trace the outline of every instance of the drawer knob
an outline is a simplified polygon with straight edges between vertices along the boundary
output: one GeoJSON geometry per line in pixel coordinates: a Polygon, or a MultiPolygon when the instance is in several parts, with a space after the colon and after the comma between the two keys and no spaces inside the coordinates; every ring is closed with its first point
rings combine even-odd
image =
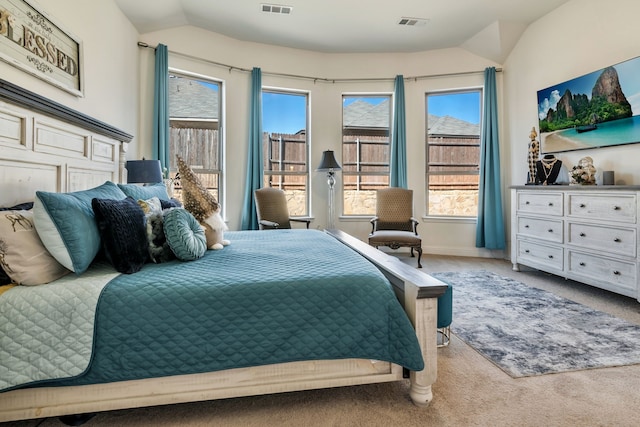
{"type": "Polygon", "coordinates": [[[620,243],[621,241],[621,239],[619,238],[614,238],[613,241],[617,243],[620,243]]]}
{"type": "Polygon", "coordinates": [[[553,202],[549,202],[548,205],[548,206],[552,207],[554,205],[553,202]]]}
{"type": "Polygon", "coordinates": [[[612,272],[614,273],[612,274],[617,275],[618,275],[622,274],[618,271],[616,270],[612,272]]]}
{"type": "Polygon", "coordinates": [[[553,233],[553,229],[549,229],[548,231],[549,233],[553,233]]]}
{"type": "Polygon", "coordinates": [[[621,210],[621,207],[619,206],[615,206],[614,205],[613,210],[617,211],[621,210]]]}
{"type": "Polygon", "coordinates": [[[528,229],[529,228],[530,228],[528,224],[523,227],[528,229]]]}
{"type": "Polygon", "coordinates": [[[585,208],[586,206],[586,205],[582,203],[578,206],[581,208],[585,208]]]}
{"type": "Polygon", "coordinates": [[[578,235],[581,237],[585,237],[586,236],[584,232],[582,232],[578,235]]]}
{"type": "Polygon", "coordinates": [[[526,201],[525,204],[528,205],[531,203],[528,201],[526,201]]]}
{"type": "Polygon", "coordinates": [[[553,255],[548,255],[549,260],[550,259],[553,259],[554,258],[553,255]]]}
{"type": "Polygon", "coordinates": [[[580,262],[579,265],[584,267],[586,264],[584,262],[580,262]]]}
{"type": "Polygon", "coordinates": [[[528,250],[523,251],[526,253],[530,253],[530,250],[526,249],[528,250]]]}

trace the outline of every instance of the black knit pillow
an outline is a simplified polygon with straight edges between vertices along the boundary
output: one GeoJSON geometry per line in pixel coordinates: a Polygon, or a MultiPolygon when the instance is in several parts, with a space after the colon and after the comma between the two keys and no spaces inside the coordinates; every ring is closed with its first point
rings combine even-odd
{"type": "Polygon", "coordinates": [[[133,198],[129,197],[121,200],[101,199],[96,198],[92,199],[92,205],[99,231],[105,256],[118,272],[129,274],[139,271],[148,259],[148,244],[145,226],[145,216],[143,210],[133,198]]]}

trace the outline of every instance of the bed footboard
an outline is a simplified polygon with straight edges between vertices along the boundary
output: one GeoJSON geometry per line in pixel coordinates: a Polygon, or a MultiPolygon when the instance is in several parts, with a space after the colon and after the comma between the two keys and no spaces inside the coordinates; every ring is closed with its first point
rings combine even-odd
{"type": "Polygon", "coordinates": [[[340,230],[326,230],[326,232],[359,253],[377,266],[392,284],[397,295],[415,329],[422,351],[425,366],[424,370],[417,372],[411,372],[411,397],[414,403],[419,406],[428,406],[433,397],[431,387],[437,377],[437,298],[446,292],[447,285],[435,278],[403,263],[396,258],[388,255],[374,248],[352,236],[340,230]]]}

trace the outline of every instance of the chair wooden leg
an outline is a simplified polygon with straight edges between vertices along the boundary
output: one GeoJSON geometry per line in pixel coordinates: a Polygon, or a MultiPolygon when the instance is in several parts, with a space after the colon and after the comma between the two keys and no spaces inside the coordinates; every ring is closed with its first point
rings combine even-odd
{"type": "Polygon", "coordinates": [[[418,253],[418,268],[422,268],[421,261],[422,252],[422,248],[420,247],[418,248],[416,248],[416,250],[418,253]]]}

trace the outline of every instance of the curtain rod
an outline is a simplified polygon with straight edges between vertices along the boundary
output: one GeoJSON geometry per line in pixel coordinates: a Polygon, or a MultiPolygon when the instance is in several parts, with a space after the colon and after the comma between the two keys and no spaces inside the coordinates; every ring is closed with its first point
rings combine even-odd
{"type": "MultiPolygon", "coordinates": [[[[385,77],[375,78],[330,78],[316,77],[292,74],[276,72],[271,72],[263,71],[262,74],[272,76],[293,78],[313,81],[314,83],[318,82],[329,83],[358,82],[371,82],[394,81],[396,77],[390,78],[385,77]]],[[[228,69],[229,72],[236,71],[251,73],[251,69],[234,66],[186,54],[168,50],[169,53],[186,58],[208,63],[217,66],[228,69]]],[[[449,77],[484,73],[484,70],[471,71],[413,76],[404,77],[404,81],[416,81],[431,78],[449,77]]],[[[142,48],[147,48],[155,50],[155,47],[151,46],[144,42],[137,42],[138,46],[142,48]]],[[[502,72],[502,68],[496,68],[496,72],[502,72]]]]}

